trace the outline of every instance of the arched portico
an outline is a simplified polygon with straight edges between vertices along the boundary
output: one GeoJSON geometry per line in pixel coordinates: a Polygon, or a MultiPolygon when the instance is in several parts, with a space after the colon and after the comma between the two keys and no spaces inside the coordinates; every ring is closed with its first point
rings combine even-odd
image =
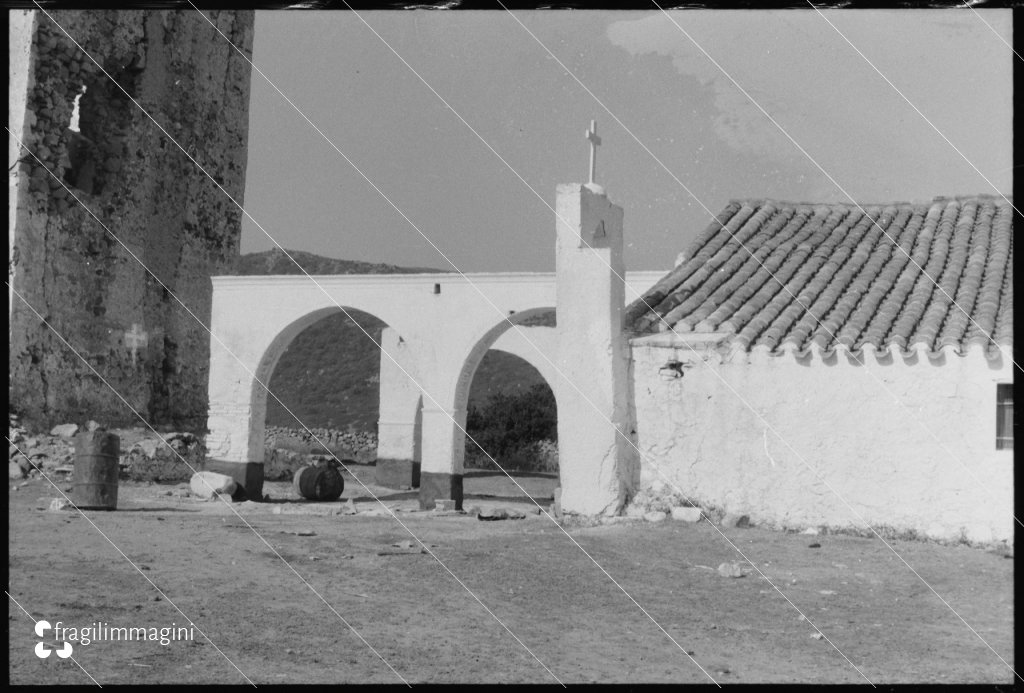
{"type": "Polygon", "coordinates": [[[577,512],[607,512],[620,503],[637,467],[619,438],[629,431],[621,318],[626,299],[645,291],[662,273],[636,273],[624,279],[631,292],[623,296],[621,249],[621,211],[599,192],[580,186],[562,186],[558,192],[557,273],[486,273],[458,274],[214,277],[207,451],[235,479],[262,480],[264,396],[256,379],[265,383],[290,340],[308,325],[344,305],[374,315],[392,328],[381,354],[402,377],[404,392],[391,399],[383,392],[381,425],[397,434],[384,444],[401,443],[401,458],[416,463],[416,411],[421,417],[421,506],[432,507],[435,498],[455,499],[460,505],[467,397],[474,372],[488,349],[502,341],[541,371],[553,389],[559,409],[559,449],[564,509],[577,512]],[[556,284],[560,317],[557,328],[528,327],[510,334],[511,328],[556,306],[556,284]],[[611,426],[592,427],[596,415],[612,422],[611,426]]]}
{"type": "MultiPolygon", "coordinates": [[[[391,326],[382,336],[382,383],[402,381],[403,386],[382,393],[382,415],[387,445],[394,443],[404,446],[401,457],[416,461],[416,417],[421,415],[423,468],[450,474],[454,465],[461,465],[461,455],[454,460],[450,432],[452,415],[464,426],[465,410],[457,411],[455,394],[464,360],[456,355],[469,353],[502,315],[515,314],[539,305],[551,306],[554,301],[554,278],[552,274],[514,273],[474,275],[386,275],[231,277],[215,277],[211,325],[210,406],[207,441],[208,455],[224,464],[247,468],[263,464],[263,433],[267,382],[282,353],[299,332],[343,306],[371,314],[391,326]]],[[[233,474],[238,478],[254,473],[250,469],[233,474]]]]}
{"type": "Polygon", "coordinates": [[[400,332],[413,326],[405,313],[394,308],[380,293],[380,281],[365,281],[360,290],[341,292],[330,277],[311,278],[290,276],[272,277],[215,277],[211,324],[210,409],[206,443],[209,456],[227,462],[257,464],[263,461],[263,429],[267,395],[265,387],[276,364],[295,336],[314,323],[332,313],[351,308],[371,314],[400,332]]]}
{"type": "Polygon", "coordinates": [[[420,479],[420,505],[424,508],[432,507],[436,498],[452,498],[456,500],[456,507],[461,507],[463,466],[465,449],[465,429],[468,397],[474,374],[487,351],[504,335],[511,332],[518,336],[507,341],[508,347],[522,351],[523,358],[535,366],[548,380],[558,401],[557,379],[550,378],[552,370],[546,359],[553,361],[557,356],[557,338],[552,327],[520,327],[521,324],[552,310],[552,306],[540,306],[515,311],[504,319],[478,332],[475,338],[462,353],[461,365],[449,389],[451,400],[436,400],[429,402],[425,397],[423,411],[423,456],[420,479]]]}

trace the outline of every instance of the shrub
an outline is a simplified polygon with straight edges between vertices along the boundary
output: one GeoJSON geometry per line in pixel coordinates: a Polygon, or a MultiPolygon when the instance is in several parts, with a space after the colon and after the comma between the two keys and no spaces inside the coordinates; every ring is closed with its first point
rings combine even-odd
{"type": "Polygon", "coordinates": [[[491,396],[482,407],[470,405],[467,415],[466,467],[488,469],[494,465],[469,438],[474,440],[503,467],[523,471],[554,471],[557,467],[556,456],[551,454],[552,441],[557,441],[557,409],[553,393],[546,384],[538,384],[521,393],[498,393],[491,396]]]}

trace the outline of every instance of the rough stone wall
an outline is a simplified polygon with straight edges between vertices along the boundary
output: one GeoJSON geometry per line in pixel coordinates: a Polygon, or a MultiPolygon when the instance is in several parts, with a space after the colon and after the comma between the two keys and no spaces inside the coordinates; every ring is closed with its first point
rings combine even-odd
{"type": "MultiPolygon", "coordinates": [[[[239,208],[45,15],[37,11],[31,37],[29,74],[22,142],[44,165],[22,149],[17,170],[16,220],[10,270],[14,289],[67,340],[126,401],[150,422],[202,430],[206,423],[209,334],[140,264],[140,260],[205,324],[209,325],[213,274],[223,274],[237,261],[241,228],[239,208]],[[129,248],[130,254],[61,185],[58,178],[129,248]],[[78,132],[70,130],[74,101],[80,94],[78,132]]],[[[196,11],[53,11],[53,17],[237,202],[242,203],[247,142],[250,65],[196,11]]],[[[92,418],[111,425],[138,424],[136,416],[16,295],[11,300],[10,397],[30,427],[92,418]]],[[[254,12],[206,12],[231,41],[251,57],[254,12]]]]}

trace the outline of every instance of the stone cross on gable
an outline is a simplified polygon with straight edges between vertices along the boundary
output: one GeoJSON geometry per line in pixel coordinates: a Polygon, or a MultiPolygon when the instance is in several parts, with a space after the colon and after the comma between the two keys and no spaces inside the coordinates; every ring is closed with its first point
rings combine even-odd
{"type": "Polygon", "coordinates": [[[596,133],[596,121],[591,119],[589,128],[584,135],[590,143],[590,158],[589,181],[591,185],[595,184],[596,162],[596,149],[601,143],[601,139],[596,133]]]}
{"type": "Polygon", "coordinates": [[[131,350],[133,366],[136,365],[138,348],[148,346],[148,333],[142,331],[139,324],[133,322],[131,331],[125,331],[125,343],[131,350]]]}

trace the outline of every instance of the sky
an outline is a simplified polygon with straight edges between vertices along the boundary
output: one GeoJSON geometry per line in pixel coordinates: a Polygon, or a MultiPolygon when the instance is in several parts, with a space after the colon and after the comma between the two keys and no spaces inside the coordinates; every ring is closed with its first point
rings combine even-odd
{"type": "MultiPolygon", "coordinates": [[[[1009,10],[949,10],[632,11],[375,11],[261,11],[256,14],[253,62],[316,126],[311,125],[257,72],[253,70],[245,209],[282,247],[336,258],[468,272],[553,271],[555,190],[558,184],[587,182],[590,149],[584,133],[593,118],[600,138],[596,180],[624,211],[625,261],[628,270],[665,270],[731,199],[758,198],[818,202],[928,201],[938,195],[1012,194],[1012,17],[1009,10]]],[[[242,253],[273,249],[275,243],[250,220],[243,220],[242,253]]]]}

